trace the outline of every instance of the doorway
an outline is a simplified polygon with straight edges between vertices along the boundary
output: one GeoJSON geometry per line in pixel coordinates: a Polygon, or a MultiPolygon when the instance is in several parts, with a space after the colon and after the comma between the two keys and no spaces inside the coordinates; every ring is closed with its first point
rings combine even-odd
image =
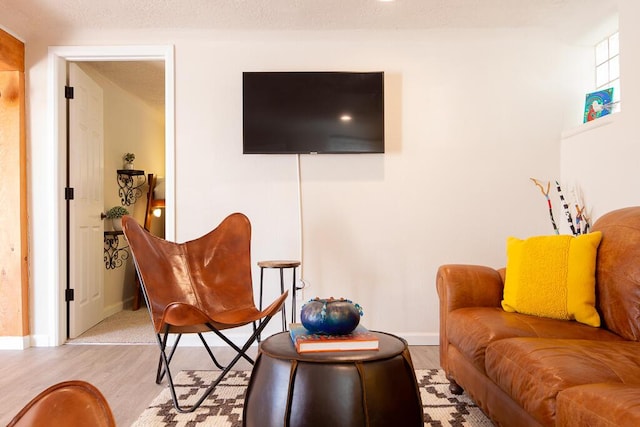
{"type": "Polygon", "coordinates": [[[124,237],[111,219],[102,219],[102,213],[120,211],[130,215],[141,223],[150,222],[149,230],[164,238],[164,204],[157,211],[158,216],[147,215],[147,195],[152,188],[158,193],[162,186],[152,184],[159,180],[164,184],[165,168],[165,130],[164,61],[76,61],[68,63],[68,87],[73,89],[73,96],[68,102],[69,130],[69,186],[73,188],[73,200],[69,202],[69,258],[74,261],[69,263],[69,288],[73,289],[73,301],[68,302],[68,339],[76,339],[105,319],[128,314],[122,311],[141,307],[134,270],[124,237]]]}
{"type": "MultiPolygon", "coordinates": [[[[49,55],[50,73],[50,85],[53,93],[64,93],[69,62],[89,63],[96,62],[125,62],[160,61],[164,62],[164,92],[165,96],[164,119],[164,142],[165,164],[164,176],[165,180],[165,206],[164,213],[166,238],[174,239],[175,233],[174,191],[175,181],[174,172],[175,168],[174,101],[174,59],[172,46],[132,46],[118,47],[98,46],[96,47],[60,47],[50,48],[49,55]]],[[[57,298],[49,300],[52,305],[49,317],[52,341],[57,345],[63,344],[67,337],[67,315],[66,302],[64,298],[68,271],[67,265],[66,244],[67,228],[65,223],[66,213],[66,200],[55,197],[55,203],[58,214],[57,234],[58,250],[58,287],[57,298]]],[[[65,151],[66,141],[66,103],[63,97],[54,97],[52,110],[53,116],[53,144],[58,154],[57,165],[57,180],[64,185],[64,177],[68,162],[65,151]]],[[[104,169],[105,181],[111,175],[115,183],[117,172],[104,169]]]]}

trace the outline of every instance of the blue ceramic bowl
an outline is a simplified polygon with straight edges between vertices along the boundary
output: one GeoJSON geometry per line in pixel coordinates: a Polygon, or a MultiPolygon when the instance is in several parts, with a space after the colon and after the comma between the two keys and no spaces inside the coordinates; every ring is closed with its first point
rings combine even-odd
{"type": "Polygon", "coordinates": [[[362,312],[362,308],[358,305],[349,300],[341,298],[337,299],[332,298],[326,299],[315,298],[304,305],[301,310],[301,323],[309,332],[317,334],[342,335],[350,333],[358,326],[362,312]]]}

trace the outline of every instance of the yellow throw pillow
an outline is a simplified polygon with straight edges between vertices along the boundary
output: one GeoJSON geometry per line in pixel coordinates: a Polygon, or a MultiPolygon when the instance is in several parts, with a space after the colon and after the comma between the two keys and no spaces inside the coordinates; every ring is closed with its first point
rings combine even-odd
{"type": "Polygon", "coordinates": [[[521,313],[557,319],[574,320],[595,327],[600,327],[600,318],[595,306],[595,270],[597,249],[602,236],[600,231],[574,237],[569,235],[536,236],[523,240],[512,237],[507,238],[507,266],[502,306],[505,311],[521,313]]]}

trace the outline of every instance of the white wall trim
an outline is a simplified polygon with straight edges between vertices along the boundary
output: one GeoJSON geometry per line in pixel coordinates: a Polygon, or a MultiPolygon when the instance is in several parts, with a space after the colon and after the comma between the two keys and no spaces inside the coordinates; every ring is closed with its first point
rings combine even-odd
{"type": "Polygon", "coordinates": [[[25,43],[25,40],[16,33],[4,26],[5,25],[0,24],[0,30],[1,30],[9,34],[13,37],[17,39],[23,43],[25,43]]]}
{"type": "Polygon", "coordinates": [[[400,332],[393,334],[405,339],[409,345],[416,346],[435,346],[439,345],[439,333],[429,333],[407,332],[400,332]]]}
{"type": "MultiPolygon", "coordinates": [[[[439,334],[435,333],[397,333],[396,335],[406,340],[410,346],[435,346],[439,345],[439,334]]],[[[24,337],[26,346],[21,348],[17,347],[18,343],[13,340],[14,337],[3,337],[0,340],[0,350],[11,349],[22,349],[28,347],[29,337],[24,337]],[[11,340],[6,339],[11,338],[11,340]]],[[[180,342],[180,346],[185,347],[199,347],[203,345],[195,334],[188,334],[183,336],[180,342]]],[[[214,347],[229,347],[222,340],[213,334],[205,334],[205,339],[210,346],[214,347]]],[[[227,334],[227,337],[238,346],[242,346],[250,336],[246,334],[235,333],[237,334],[227,334]]],[[[37,347],[48,346],[48,341],[46,336],[31,336],[31,342],[32,346],[37,347]]],[[[175,342],[175,335],[171,335],[168,340],[168,343],[171,347],[175,342]]],[[[266,339],[271,334],[263,334],[263,339],[266,339]]],[[[143,344],[138,343],[137,345],[156,345],[155,343],[143,344]]],[[[252,347],[258,346],[255,342],[252,347]]],[[[76,345],[85,345],[83,344],[73,344],[76,345]]],[[[93,345],[101,345],[99,344],[90,344],[93,345]]]]}
{"type": "MultiPolygon", "coordinates": [[[[439,345],[439,333],[400,332],[392,334],[405,339],[410,346],[435,346],[439,345]]],[[[198,337],[194,334],[188,334],[181,337],[180,346],[191,347],[198,347],[202,345],[198,337]]],[[[213,347],[229,347],[222,340],[213,334],[209,333],[204,335],[206,341],[213,347]]],[[[240,346],[244,344],[249,337],[249,333],[236,333],[234,334],[226,334],[231,341],[240,346]]],[[[169,345],[173,345],[175,339],[175,335],[171,335],[168,340],[169,345]]],[[[272,334],[266,333],[262,333],[263,340],[269,337],[272,334]]]]}
{"type": "Polygon", "coordinates": [[[0,339],[0,350],[22,350],[30,347],[30,336],[2,336],[0,339]]]}
{"type": "Polygon", "coordinates": [[[581,124],[580,126],[570,129],[565,130],[561,134],[561,139],[567,139],[591,130],[614,123],[617,119],[620,113],[613,113],[589,122],[581,124]]]}
{"type": "Polygon", "coordinates": [[[32,347],[49,347],[56,346],[56,343],[51,340],[49,335],[32,335],[31,338],[30,342],[32,347]]]}
{"type": "MultiPolygon", "coordinates": [[[[45,212],[41,215],[34,214],[34,223],[44,223],[43,228],[47,235],[43,244],[44,249],[34,255],[36,268],[44,270],[35,272],[34,294],[38,297],[48,289],[47,302],[49,306],[47,323],[49,328],[47,332],[49,346],[62,345],[66,340],[66,309],[64,299],[64,290],[66,283],[66,272],[64,247],[66,243],[65,204],[61,196],[61,183],[65,183],[65,124],[66,116],[63,97],[57,95],[64,93],[63,87],[66,82],[66,61],[130,61],[161,60],[165,61],[165,148],[166,156],[165,171],[166,193],[166,235],[168,239],[175,239],[175,78],[174,49],[173,45],[140,45],[136,46],[62,46],[48,47],[49,129],[51,155],[48,166],[53,170],[52,179],[45,196],[52,201],[53,215],[49,212],[45,212]],[[52,259],[48,264],[44,259],[52,259]],[[50,283],[53,276],[54,284],[50,283]]],[[[37,310],[33,316],[39,316],[37,310]]]]}

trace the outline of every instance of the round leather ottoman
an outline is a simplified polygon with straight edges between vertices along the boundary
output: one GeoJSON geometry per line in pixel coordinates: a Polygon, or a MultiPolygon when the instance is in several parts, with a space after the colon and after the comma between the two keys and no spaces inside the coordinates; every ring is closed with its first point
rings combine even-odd
{"type": "Polygon", "coordinates": [[[287,332],[273,335],[261,343],[257,360],[251,375],[244,406],[243,425],[248,427],[319,426],[353,427],[372,426],[423,426],[423,411],[419,390],[407,344],[403,339],[386,333],[374,332],[379,339],[379,351],[358,351],[298,354],[295,349],[287,332]]]}

